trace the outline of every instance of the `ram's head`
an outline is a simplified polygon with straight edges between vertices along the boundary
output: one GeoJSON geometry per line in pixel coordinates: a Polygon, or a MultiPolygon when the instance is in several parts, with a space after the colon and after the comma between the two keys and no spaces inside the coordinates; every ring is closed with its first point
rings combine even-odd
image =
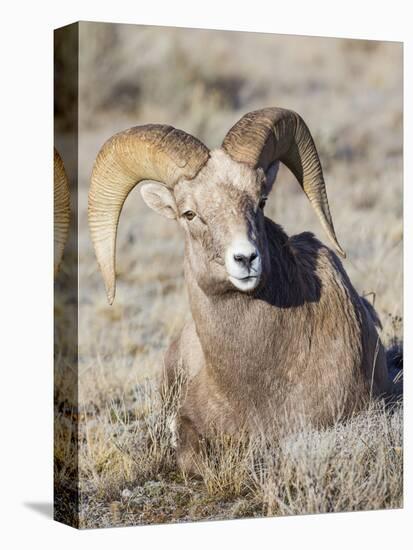
{"type": "Polygon", "coordinates": [[[338,252],[345,255],[336,238],[330,213],[320,161],[311,135],[305,123],[297,113],[279,108],[267,108],[247,114],[228,132],[220,149],[211,152],[198,140],[182,131],[163,125],[150,125],[135,127],[115,135],[106,142],[99,153],[94,166],[89,196],[89,224],[97,257],[104,279],[109,303],[113,302],[115,294],[115,253],[117,228],[121,209],[130,191],[142,180],[153,180],[142,186],[141,193],[146,203],[154,210],[167,217],[177,219],[186,232],[186,244],[191,268],[201,286],[212,285],[220,290],[226,286],[247,292],[253,291],[259,284],[268,264],[268,251],[264,222],[263,207],[274,182],[280,160],[292,171],[310,201],[330,239],[338,252]]]}

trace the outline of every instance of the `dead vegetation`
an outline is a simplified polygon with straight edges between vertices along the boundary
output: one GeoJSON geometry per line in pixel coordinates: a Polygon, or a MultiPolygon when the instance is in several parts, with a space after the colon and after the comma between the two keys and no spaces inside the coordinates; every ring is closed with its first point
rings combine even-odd
{"type": "Polygon", "coordinates": [[[370,409],[347,421],[323,430],[315,430],[306,426],[277,442],[266,440],[231,439],[222,435],[204,445],[199,464],[201,475],[196,479],[186,479],[176,472],[173,443],[168,426],[175,414],[179,389],[162,400],[158,391],[149,382],[132,388],[129,393],[114,400],[94,420],[81,423],[80,469],[81,481],[81,527],[94,527],[216,519],[382,509],[402,507],[403,452],[402,431],[402,408],[400,403],[388,412],[380,403],[372,403],[370,409]]]}

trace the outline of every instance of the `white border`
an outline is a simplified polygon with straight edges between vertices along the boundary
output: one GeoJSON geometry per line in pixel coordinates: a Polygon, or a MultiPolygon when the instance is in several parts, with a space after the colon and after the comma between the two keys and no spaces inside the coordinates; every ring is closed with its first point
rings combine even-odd
{"type": "MultiPolygon", "coordinates": [[[[405,509],[401,511],[327,515],[151,527],[140,527],[79,532],[55,523],[26,506],[28,502],[50,502],[52,498],[52,361],[52,238],[51,154],[52,146],[52,28],[79,20],[89,20],[311,35],[405,41],[405,98],[412,98],[412,43],[409,4],[406,0],[394,0],[390,2],[351,0],[339,2],[315,0],[299,2],[273,2],[258,0],[247,3],[210,0],[206,2],[161,1],[140,2],[114,1],[26,2],[14,0],[2,8],[0,84],[2,114],[0,127],[1,151],[1,295],[1,420],[0,449],[2,478],[0,503],[3,542],[8,539],[5,547],[41,546],[45,548],[105,548],[131,544],[156,548],[161,546],[238,548],[274,546],[332,548],[406,548],[412,494],[411,475],[406,467],[405,509]]],[[[411,180],[412,108],[407,100],[405,106],[405,233],[407,242],[411,244],[412,225],[411,220],[412,194],[407,183],[411,180]]],[[[411,290],[405,287],[405,335],[411,334],[411,290]]],[[[406,404],[406,465],[412,457],[409,434],[411,423],[410,407],[406,404]]],[[[405,281],[412,280],[411,253],[405,255],[405,281]]],[[[406,358],[411,357],[411,346],[406,338],[405,346],[406,358]]]]}

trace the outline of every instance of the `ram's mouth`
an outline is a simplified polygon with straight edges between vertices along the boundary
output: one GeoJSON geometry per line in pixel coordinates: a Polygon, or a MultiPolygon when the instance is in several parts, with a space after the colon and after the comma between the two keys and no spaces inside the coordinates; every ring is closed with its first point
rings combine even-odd
{"type": "Polygon", "coordinates": [[[259,282],[260,276],[256,274],[257,275],[249,275],[245,277],[240,278],[231,276],[229,276],[229,281],[239,290],[243,291],[247,291],[254,290],[257,286],[259,282]]]}

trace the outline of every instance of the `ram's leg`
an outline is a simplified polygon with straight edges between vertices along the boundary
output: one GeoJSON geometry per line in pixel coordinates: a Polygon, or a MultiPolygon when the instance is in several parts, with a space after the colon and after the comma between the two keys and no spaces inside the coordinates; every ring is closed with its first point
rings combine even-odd
{"type": "Polygon", "coordinates": [[[180,341],[181,335],[170,344],[170,345],[165,355],[164,360],[164,369],[161,389],[162,393],[170,391],[172,387],[176,384],[176,382],[181,364],[180,357],[180,341]]]}
{"type": "Polygon", "coordinates": [[[177,441],[177,464],[182,473],[191,476],[195,476],[200,474],[199,466],[200,450],[200,437],[193,422],[186,416],[178,416],[176,428],[177,434],[176,443],[177,441]]]}
{"type": "Polygon", "coordinates": [[[178,412],[176,429],[177,437],[177,460],[178,466],[183,473],[190,475],[202,475],[202,444],[215,434],[215,429],[221,427],[215,422],[218,418],[218,413],[225,412],[225,407],[220,407],[216,399],[216,395],[210,392],[211,384],[207,377],[205,368],[201,368],[195,376],[188,383],[186,394],[181,406],[178,412]]]}
{"type": "Polygon", "coordinates": [[[200,444],[200,437],[204,432],[204,426],[203,422],[206,411],[200,405],[199,396],[200,384],[202,377],[201,372],[204,366],[204,360],[202,350],[193,322],[189,322],[183,329],[179,338],[172,342],[165,356],[164,396],[174,399],[174,392],[177,391],[178,401],[174,401],[174,406],[178,406],[177,414],[171,421],[169,426],[172,433],[172,442],[176,448],[177,463],[180,470],[189,475],[198,475],[198,471],[200,444]]]}

